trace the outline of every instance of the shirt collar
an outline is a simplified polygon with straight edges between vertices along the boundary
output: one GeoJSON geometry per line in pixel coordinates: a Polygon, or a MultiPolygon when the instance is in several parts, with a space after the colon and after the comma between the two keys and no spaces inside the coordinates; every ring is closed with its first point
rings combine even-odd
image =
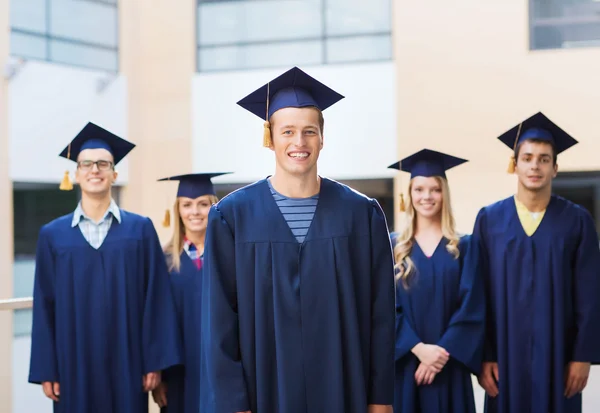
{"type": "MultiPolygon", "coordinates": [[[[107,210],[102,218],[99,222],[103,222],[110,214],[121,224],[121,217],[120,210],[112,198],[107,210]]],[[[83,210],[80,201],[75,209],[73,217],[71,226],[74,227],[80,223],[82,219],[86,219],[94,221],[86,215],[83,210]]]]}

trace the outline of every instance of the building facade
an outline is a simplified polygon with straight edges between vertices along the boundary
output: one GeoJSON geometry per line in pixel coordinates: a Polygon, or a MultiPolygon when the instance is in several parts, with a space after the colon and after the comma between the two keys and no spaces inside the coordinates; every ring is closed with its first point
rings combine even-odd
{"type": "MultiPolygon", "coordinates": [[[[586,206],[600,223],[600,138],[594,115],[600,94],[600,1],[538,0],[482,3],[471,0],[416,2],[401,0],[198,0],[147,2],[132,0],[0,0],[0,64],[4,72],[0,84],[0,216],[5,218],[0,226],[0,298],[31,296],[37,231],[43,223],[74,210],[79,193],[57,190],[65,170],[74,171],[74,164],[58,157],[60,150],[90,120],[135,143],[138,147],[119,166],[119,183],[113,194],[122,207],[151,217],[165,242],[169,232],[160,226],[164,210],[172,205],[176,184],[155,183],[159,177],[195,171],[234,171],[217,179],[219,196],[272,173],[274,162],[270,151],[262,147],[262,122],[234,102],[295,64],[344,95],[345,100],[325,111],[325,143],[320,162],[320,173],[346,183],[381,202],[392,230],[399,226],[398,193],[407,186],[408,178],[386,167],[425,146],[471,160],[448,173],[459,231],[469,233],[479,207],[513,193],[516,179],[505,172],[510,152],[495,137],[540,109],[581,142],[560,157],[556,191],[586,206]]],[[[0,410],[9,412],[52,411],[40,388],[27,384],[31,311],[0,311],[0,364],[13,367],[0,375],[0,410]]]]}

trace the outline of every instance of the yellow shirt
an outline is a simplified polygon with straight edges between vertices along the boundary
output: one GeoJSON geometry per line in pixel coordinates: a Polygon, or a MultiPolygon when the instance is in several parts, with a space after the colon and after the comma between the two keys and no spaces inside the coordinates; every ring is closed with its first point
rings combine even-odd
{"type": "Polygon", "coordinates": [[[522,204],[514,195],[514,199],[517,211],[518,216],[521,224],[526,234],[530,236],[534,234],[543,218],[546,211],[545,209],[540,212],[532,212],[528,210],[524,204],[522,204]]]}

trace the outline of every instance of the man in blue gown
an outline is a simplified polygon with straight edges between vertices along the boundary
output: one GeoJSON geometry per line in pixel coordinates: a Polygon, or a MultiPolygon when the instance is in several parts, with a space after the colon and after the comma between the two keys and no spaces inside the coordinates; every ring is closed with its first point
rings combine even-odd
{"type": "Polygon", "coordinates": [[[317,175],[317,160],[323,145],[323,111],[344,97],[296,68],[292,68],[237,103],[266,121],[263,144],[275,153],[276,166],[274,175],[229,194],[211,209],[208,220],[202,294],[202,336],[209,378],[217,413],[255,412],[284,413],[332,412],[359,413],[391,413],[394,395],[395,303],[393,260],[385,216],[377,202],[339,183],[317,175]]]}
{"type": "Polygon", "coordinates": [[[557,155],[578,142],[540,112],[502,135],[499,139],[515,152],[508,169],[519,177],[516,195],[483,208],[476,218],[474,234],[481,242],[488,307],[486,342],[483,367],[478,381],[486,391],[486,413],[579,413],[582,408],[582,391],[586,385],[591,365],[600,362],[600,253],[594,221],[587,210],[567,200],[552,194],[552,181],[557,173],[557,155]]]}
{"type": "Polygon", "coordinates": [[[29,382],[42,385],[45,395],[54,401],[54,413],[145,413],[148,409],[148,394],[160,381],[160,371],[181,362],[179,337],[166,264],[156,232],[150,219],[119,209],[111,196],[111,188],[117,177],[114,167],[135,146],[92,123],[88,123],[60,155],[77,163],[76,180],[81,189],[81,201],[74,212],[46,224],[40,230],[36,253],[31,354],[29,382]]]}

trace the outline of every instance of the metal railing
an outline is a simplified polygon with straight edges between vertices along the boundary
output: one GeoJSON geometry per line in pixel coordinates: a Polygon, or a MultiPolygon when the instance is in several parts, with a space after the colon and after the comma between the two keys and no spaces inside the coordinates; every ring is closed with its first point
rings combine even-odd
{"type": "Polygon", "coordinates": [[[28,309],[32,308],[33,304],[33,297],[25,297],[21,298],[0,299],[0,311],[7,310],[28,309]]]}

